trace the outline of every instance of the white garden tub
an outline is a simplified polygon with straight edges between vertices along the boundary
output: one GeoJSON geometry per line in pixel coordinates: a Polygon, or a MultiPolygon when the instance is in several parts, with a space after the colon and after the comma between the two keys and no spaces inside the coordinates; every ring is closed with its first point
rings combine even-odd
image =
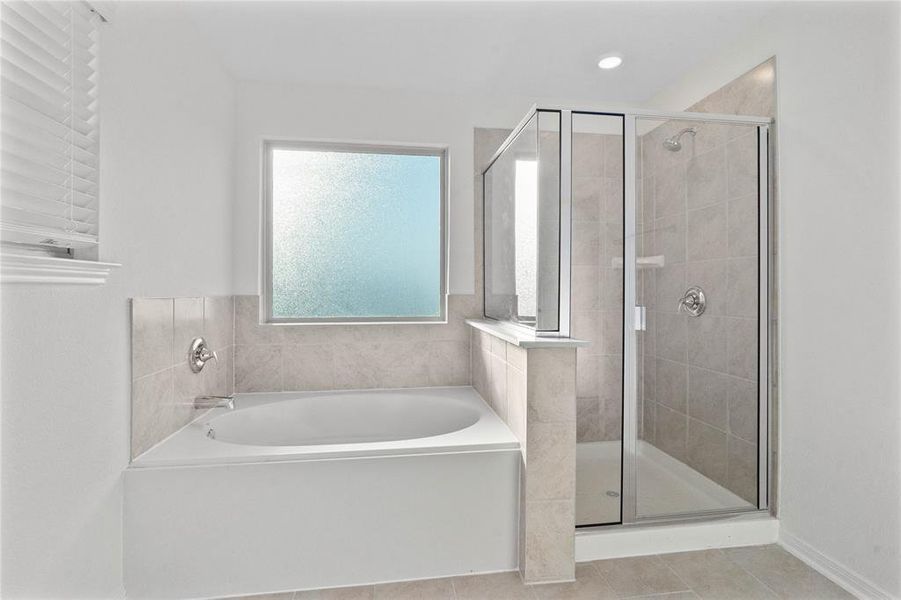
{"type": "Polygon", "coordinates": [[[125,524],[126,584],[129,597],[195,598],[307,589],[515,569],[517,565],[519,445],[513,434],[470,387],[236,395],[236,410],[214,409],[135,460],[125,474],[125,524]]]}

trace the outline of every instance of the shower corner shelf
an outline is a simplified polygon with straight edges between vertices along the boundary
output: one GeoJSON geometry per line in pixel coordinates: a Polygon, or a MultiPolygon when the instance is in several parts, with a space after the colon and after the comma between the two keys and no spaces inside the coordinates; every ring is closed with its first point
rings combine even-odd
{"type": "MultiPolygon", "coordinates": [[[[637,258],[636,265],[638,269],[657,269],[665,267],[665,255],[655,255],[653,256],[641,257],[637,258]]],[[[619,269],[623,268],[623,257],[614,257],[612,260],[612,268],[619,269]]]]}

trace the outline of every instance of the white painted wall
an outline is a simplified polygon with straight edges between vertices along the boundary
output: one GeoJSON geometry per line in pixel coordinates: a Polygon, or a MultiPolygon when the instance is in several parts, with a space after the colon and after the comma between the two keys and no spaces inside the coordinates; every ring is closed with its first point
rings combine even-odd
{"type": "Polygon", "coordinates": [[[532,100],[510,98],[502,101],[474,97],[418,93],[396,90],[240,82],[238,86],[234,268],[235,294],[251,294],[259,292],[259,229],[261,140],[272,138],[445,144],[449,146],[449,292],[454,293],[473,293],[474,279],[473,214],[473,128],[480,125],[513,126],[527,110],[532,100]]]}
{"type": "Polygon", "coordinates": [[[473,128],[478,127],[513,128],[535,102],[561,103],[560,97],[479,96],[474,94],[457,95],[355,87],[337,87],[251,82],[238,82],[237,110],[236,197],[234,225],[234,272],[235,294],[251,294],[259,292],[259,233],[261,140],[271,138],[445,144],[449,145],[449,292],[456,294],[474,293],[473,154],[473,128]]]}
{"type": "Polygon", "coordinates": [[[753,35],[721,53],[673,87],[657,95],[650,103],[660,108],[683,109],[770,56],[777,56],[779,172],[778,243],[780,346],[780,454],[779,509],[782,531],[858,579],[857,586],[901,598],[901,385],[898,380],[901,369],[901,278],[899,188],[899,110],[899,22],[901,7],[898,3],[784,3],[753,35]]]}
{"type": "Polygon", "coordinates": [[[231,293],[230,246],[234,117],[234,86],[230,77],[203,45],[179,6],[173,3],[120,3],[113,22],[103,26],[101,41],[102,85],[101,259],[124,264],[108,285],[89,288],[4,285],[2,301],[2,529],[3,598],[93,598],[122,597],[122,472],[129,457],[130,387],[129,297],[231,293]]]}

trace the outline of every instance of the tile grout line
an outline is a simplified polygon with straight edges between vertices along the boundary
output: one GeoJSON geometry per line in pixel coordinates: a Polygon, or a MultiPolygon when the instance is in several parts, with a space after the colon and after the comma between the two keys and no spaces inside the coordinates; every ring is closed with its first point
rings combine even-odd
{"type": "Polygon", "coordinates": [[[719,548],[720,553],[732,564],[739,568],[742,571],[746,573],[753,579],[762,585],[764,588],[773,593],[775,597],[779,598],[783,597],[779,593],[768,585],[753,573],[734,560],[721,548],[719,548]]]}

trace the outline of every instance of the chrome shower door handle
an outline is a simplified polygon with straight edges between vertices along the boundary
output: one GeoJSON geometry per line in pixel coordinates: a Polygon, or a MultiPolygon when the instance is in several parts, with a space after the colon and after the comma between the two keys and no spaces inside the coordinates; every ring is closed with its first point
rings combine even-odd
{"type": "Polygon", "coordinates": [[[692,316],[697,317],[704,313],[706,306],[706,297],[702,289],[697,286],[691,286],[678,301],[677,312],[685,311],[692,316]]]}

